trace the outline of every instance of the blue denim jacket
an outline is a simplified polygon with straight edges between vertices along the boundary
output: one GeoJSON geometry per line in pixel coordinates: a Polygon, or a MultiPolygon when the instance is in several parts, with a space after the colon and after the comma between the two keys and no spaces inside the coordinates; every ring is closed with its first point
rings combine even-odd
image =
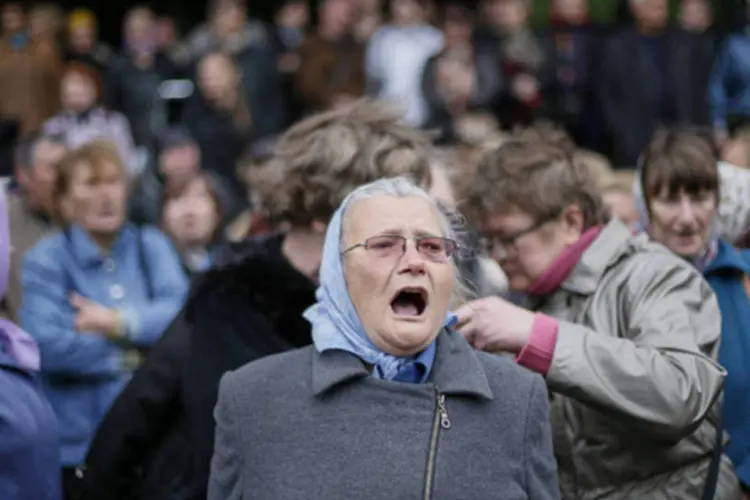
{"type": "Polygon", "coordinates": [[[727,126],[727,118],[732,115],[750,116],[750,36],[742,34],[732,36],[728,39],[718,57],[713,68],[709,85],[709,106],[711,115],[713,127],[725,130],[727,126]]]}
{"type": "Polygon", "coordinates": [[[128,224],[120,232],[109,255],[105,255],[83,230],[74,225],[41,241],[25,255],[22,267],[23,302],[19,315],[21,326],[37,339],[40,348],[42,377],[47,395],[56,413],[61,440],[62,463],[67,467],[81,464],[90,441],[100,421],[130,376],[126,363],[126,353],[134,347],[146,348],[157,340],[182,306],[186,296],[188,283],[176,252],[167,238],[159,230],[149,227],[141,228],[128,224]],[[72,291],[106,307],[119,309],[126,323],[126,340],[115,342],[97,333],[77,332],[74,327],[75,312],[68,300],[72,291]]]}

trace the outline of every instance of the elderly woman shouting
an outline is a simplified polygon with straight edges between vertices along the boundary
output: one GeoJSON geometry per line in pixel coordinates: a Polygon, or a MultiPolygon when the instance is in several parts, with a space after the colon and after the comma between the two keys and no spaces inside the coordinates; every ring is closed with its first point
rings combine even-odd
{"type": "Polygon", "coordinates": [[[528,310],[493,297],[472,302],[457,310],[459,331],[479,349],[517,354],[517,363],[545,376],[551,392],[551,419],[562,492],[565,499],[737,499],[740,492],[730,461],[721,457],[714,404],[721,392],[726,373],[716,362],[722,325],[716,299],[709,286],[692,266],[643,236],[636,236],[618,219],[606,223],[600,195],[583,167],[553,145],[518,136],[483,158],[469,200],[477,213],[480,229],[508,276],[511,289],[528,295],[528,310]]]}
{"type": "Polygon", "coordinates": [[[223,377],[216,411],[217,431],[208,498],[212,500],[298,498],[331,500],[356,498],[381,499],[404,498],[447,499],[553,499],[559,497],[547,417],[547,396],[542,379],[515,366],[509,359],[475,352],[450,326],[449,306],[457,289],[455,267],[451,258],[457,247],[451,228],[433,200],[423,191],[403,179],[384,179],[357,189],[347,197],[328,224],[316,303],[304,313],[312,325],[314,346],[259,360],[223,377]]]}

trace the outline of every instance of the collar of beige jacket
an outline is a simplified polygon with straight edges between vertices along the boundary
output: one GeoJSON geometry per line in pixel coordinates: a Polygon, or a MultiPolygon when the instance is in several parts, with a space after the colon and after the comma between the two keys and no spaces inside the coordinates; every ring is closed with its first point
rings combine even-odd
{"type": "MultiPolygon", "coordinates": [[[[475,352],[461,336],[453,330],[443,329],[438,337],[436,356],[429,382],[435,385],[442,394],[466,395],[491,400],[493,396],[484,369],[475,352]]],[[[358,379],[371,376],[363,362],[353,354],[340,350],[332,350],[319,353],[313,346],[312,375],[312,384],[314,395],[319,396],[345,383],[358,379]]]]}
{"type": "MultiPolygon", "coordinates": [[[[582,255],[578,263],[565,281],[561,284],[561,288],[567,291],[582,295],[589,295],[595,292],[604,273],[622,258],[633,253],[634,249],[626,244],[627,240],[634,237],[632,232],[624,223],[614,218],[602,230],[597,238],[582,255]]],[[[634,238],[647,238],[644,234],[634,238]]]]}

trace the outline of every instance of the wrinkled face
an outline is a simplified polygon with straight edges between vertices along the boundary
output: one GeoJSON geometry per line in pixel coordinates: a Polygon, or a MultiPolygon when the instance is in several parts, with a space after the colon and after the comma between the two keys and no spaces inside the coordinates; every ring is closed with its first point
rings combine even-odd
{"type": "Polygon", "coordinates": [[[580,22],[586,18],[588,14],[588,0],[554,0],[553,6],[553,10],[558,17],[569,22],[574,23],[580,22]]]}
{"type": "Polygon", "coordinates": [[[230,61],[226,57],[215,54],[204,57],[200,63],[199,68],[199,84],[202,92],[205,98],[212,101],[220,101],[228,92],[233,92],[236,88],[238,80],[238,76],[230,61]]]}
{"type": "Polygon", "coordinates": [[[96,33],[93,25],[81,24],[74,29],[69,31],[68,38],[69,36],[69,43],[74,52],[82,54],[87,53],[93,49],[96,38],[96,33]]]}
{"type": "Polygon", "coordinates": [[[701,256],[708,245],[712,227],[717,211],[717,198],[716,193],[708,191],[702,191],[695,194],[689,194],[683,189],[670,196],[665,188],[658,196],[654,196],[650,203],[651,229],[651,237],[664,245],[677,255],[686,258],[696,258],[701,256]]]}
{"type": "Polygon", "coordinates": [[[604,204],[608,209],[611,216],[615,217],[624,223],[629,227],[633,228],[638,219],[638,215],[632,194],[627,194],[623,192],[614,190],[603,193],[603,198],[604,204]]]}
{"type": "Polygon", "coordinates": [[[416,197],[394,198],[387,195],[359,201],[348,208],[344,223],[342,249],[347,249],[379,235],[399,235],[407,238],[406,250],[402,253],[403,245],[390,249],[383,245],[373,245],[368,249],[361,247],[350,250],[342,257],[349,295],[368,336],[375,346],[387,353],[398,356],[413,355],[425,349],[435,338],[443,326],[453,293],[454,271],[451,259],[440,258],[442,241],[423,239],[418,251],[414,237],[443,237],[443,232],[438,214],[430,201],[416,197]]]}
{"type": "Polygon", "coordinates": [[[85,230],[91,234],[106,236],[110,236],[116,233],[122,226],[125,220],[126,212],[126,181],[124,171],[113,164],[105,164],[97,176],[91,164],[85,163],[79,163],[73,171],[68,190],[64,195],[62,201],[64,215],[72,221],[76,222],[85,230]]]}
{"type": "Polygon", "coordinates": [[[34,163],[21,171],[22,175],[17,177],[34,208],[50,208],[52,203],[54,188],[57,177],[57,165],[64,155],[66,151],[64,146],[44,141],[40,141],[34,148],[33,157],[34,163]]]}
{"type": "Polygon", "coordinates": [[[667,22],[668,18],[667,0],[630,0],[630,6],[634,17],[639,24],[649,29],[660,29],[664,27],[667,22]]]}
{"type": "Polygon", "coordinates": [[[195,143],[182,145],[171,147],[161,153],[159,157],[159,167],[160,173],[164,176],[166,184],[174,184],[179,185],[185,182],[189,179],[199,170],[200,164],[200,151],[195,143]]]}
{"type": "Polygon", "coordinates": [[[61,98],[64,109],[76,112],[82,112],[88,110],[95,104],[96,98],[96,88],[93,82],[89,79],[81,75],[74,73],[69,73],[63,79],[61,83],[61,98]]]}
{"type": "Polygon", "coordinates": [[[178,246],[200,246],[209,244],[215,232],[219,222],[219,217],[217,207],[204,180],[199,178],[192,181],[180,197],[170,200],[164,208],[164,224],[168,233],[172,235],[178,246]]]}
{"type": "Polygon", "coordinates": [[[544,221],[536,221],[529,215],[517,209],[487,215],[482,226],[482,232],[489,244],[492,257],[498,260],[509,281],[511,291],[524,292],[548,269],[567,247],[578,240],[582,231],[582,223],[574,216],[567,217],[561,216],[555,219],[544,221]]]}

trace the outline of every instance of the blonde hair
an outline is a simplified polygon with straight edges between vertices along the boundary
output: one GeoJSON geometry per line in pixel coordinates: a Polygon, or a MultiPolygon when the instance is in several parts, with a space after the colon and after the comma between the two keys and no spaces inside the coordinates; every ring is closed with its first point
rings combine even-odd
{"type": "Polygon", "coordinates": [[[402,113],[391,106],[377,101],[363,100],[345,108],[315,114],[297,123],[284,134],[277,144],[272,158],[263,166],[249,171],[248,177],[261,210],[271,223],[287,222],[299,226],[306,226],[315,221],[327,221],[348,194],[357,187],[384,177],[405,176],[428,189],[430,182],[430,142],[424,134],[402,122],[402,113]]]}

